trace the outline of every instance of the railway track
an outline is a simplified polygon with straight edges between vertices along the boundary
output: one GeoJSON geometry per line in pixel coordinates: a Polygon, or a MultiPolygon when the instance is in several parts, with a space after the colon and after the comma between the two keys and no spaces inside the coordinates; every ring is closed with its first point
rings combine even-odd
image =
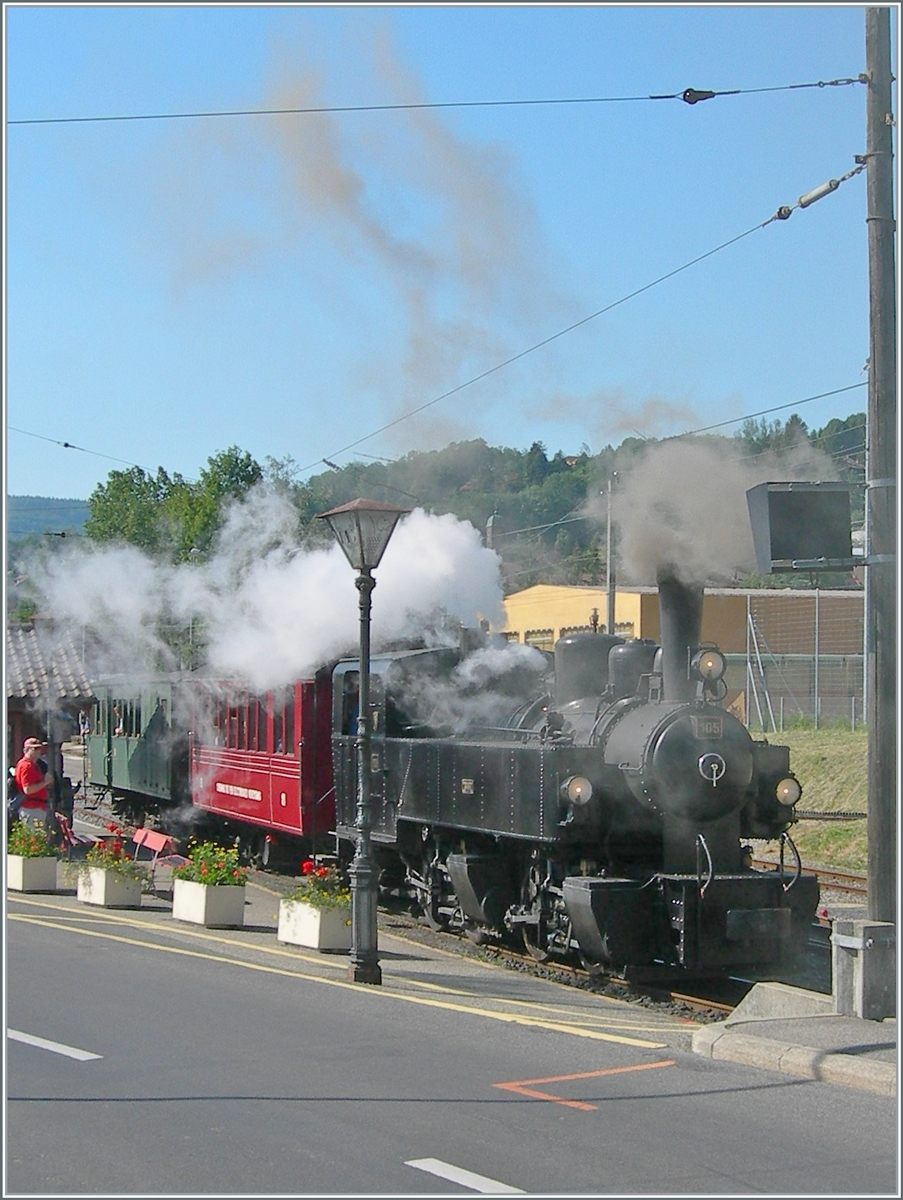
{"type": "Polygon", "coordinates": [[[567,986],[580,988],[702,1022],[720,1021],[730,1013],[751,985],[743,980],[715,980],[698,995],[672,989],[667,983],[645,983],[588,970],[582,966],[551,959],[541,962],[527,952],[503,943],[474,943],[458,928],[436,930],[402,907],[393,905],[391,909],[379,908],[379,928],[386,932],[453,953],[473,957],[567,986]]]}
{"type": "MultiPolygon", "coordinates": [[[[810,868],[804,867],[801,872],[806,875],[814,876],[818,879],[821,890],[828,890],[855,896],[867,896],[867,876],[859,873],[845,872],[824,867],[810,868]]],[[[758,870],[775,869],[778,865],[776,860],[770,859],[752,859],[752,866],[758,870]]]]}

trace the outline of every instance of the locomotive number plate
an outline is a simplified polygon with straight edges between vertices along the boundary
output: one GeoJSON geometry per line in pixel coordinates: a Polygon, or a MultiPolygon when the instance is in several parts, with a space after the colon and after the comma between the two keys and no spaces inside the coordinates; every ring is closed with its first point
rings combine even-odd
{"type": "Polygon", "coordinates": [[[691,718],[693,724],[694,736],[698,739],[704,739],[721,738],[723,733],[722,719],[720,715],[702,717],[696,716],[691,718]]]}

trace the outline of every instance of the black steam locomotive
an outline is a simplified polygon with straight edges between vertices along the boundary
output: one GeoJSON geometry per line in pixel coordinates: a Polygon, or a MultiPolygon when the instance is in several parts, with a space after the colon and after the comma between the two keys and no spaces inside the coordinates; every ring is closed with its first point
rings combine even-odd
{"type": "MultiPolygon", "coordinates": [[[[536,958],[580,956],[588,966],[646,979],[684,974],[702,976],[777,963],[800,949],[816,911],[818,882],[805,874],[788,833],[802,789],[790,770],[788,747],[753,740],[744,725],[723,707],[725,659],[715,647],[699,647],[703,592],[665,575],[658,581],[662,644],[592,632],[561,638],[554,650],[554,666],[519,703],[509,699],[506,718],[457,730],[443,723],[441,703],[424,721],[424,701],[431,689],[460,675],[464,650],[413,650],[372,659],[367,754],[371,839],[384,883],[412,887],[427,921],[436,926],[460,924],[474,940],[519,938],[536,958]],[[781,860],[776,870],[753,870],[748,839],[781,839],[781,860]]],[[[358,739],[347,723],[348,686],[359,664],[343,660],[333,674],[333,741],[337,834],[346,844],[356,841],[358,739]]],[[[474,699],[486,700],[487,686],[471,683],[474,699]]]]}

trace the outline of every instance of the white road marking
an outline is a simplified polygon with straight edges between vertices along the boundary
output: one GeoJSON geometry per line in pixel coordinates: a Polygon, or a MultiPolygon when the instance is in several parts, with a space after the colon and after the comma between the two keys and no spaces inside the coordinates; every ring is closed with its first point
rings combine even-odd
{"type": "Polygon", "coordinates": [[[12,1029],[8,1029],[7,1034],[9,1039],[17,1041],[44,1049],[81,1061],[101,1059],[101,1055],[69,1046],[12,1029]]]}
{"type": "Polygon", "coordinates": [[[455,1166],[434,1158],[426,1158],[407,1161],[405,1165],[416,1168],[484,1194],[523,1194],[522,1189],[503,1184],[487,1177],[455,1166]]]}

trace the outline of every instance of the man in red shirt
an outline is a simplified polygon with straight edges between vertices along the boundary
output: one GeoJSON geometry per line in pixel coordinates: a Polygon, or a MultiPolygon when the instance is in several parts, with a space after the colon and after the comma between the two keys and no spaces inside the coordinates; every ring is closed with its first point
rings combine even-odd
{"type": "Polygon", "coordinates": [[[48,788],[52,780],[51,774],[45,771],[41,764],[42,754],[47,750],[47,744],[32,736],[24,741],[23,754],[15,768],[15,777],[17,790],[23,797],[19,810],[20,818],[33,825],[36,823],[47,824],[48,788]]]}

